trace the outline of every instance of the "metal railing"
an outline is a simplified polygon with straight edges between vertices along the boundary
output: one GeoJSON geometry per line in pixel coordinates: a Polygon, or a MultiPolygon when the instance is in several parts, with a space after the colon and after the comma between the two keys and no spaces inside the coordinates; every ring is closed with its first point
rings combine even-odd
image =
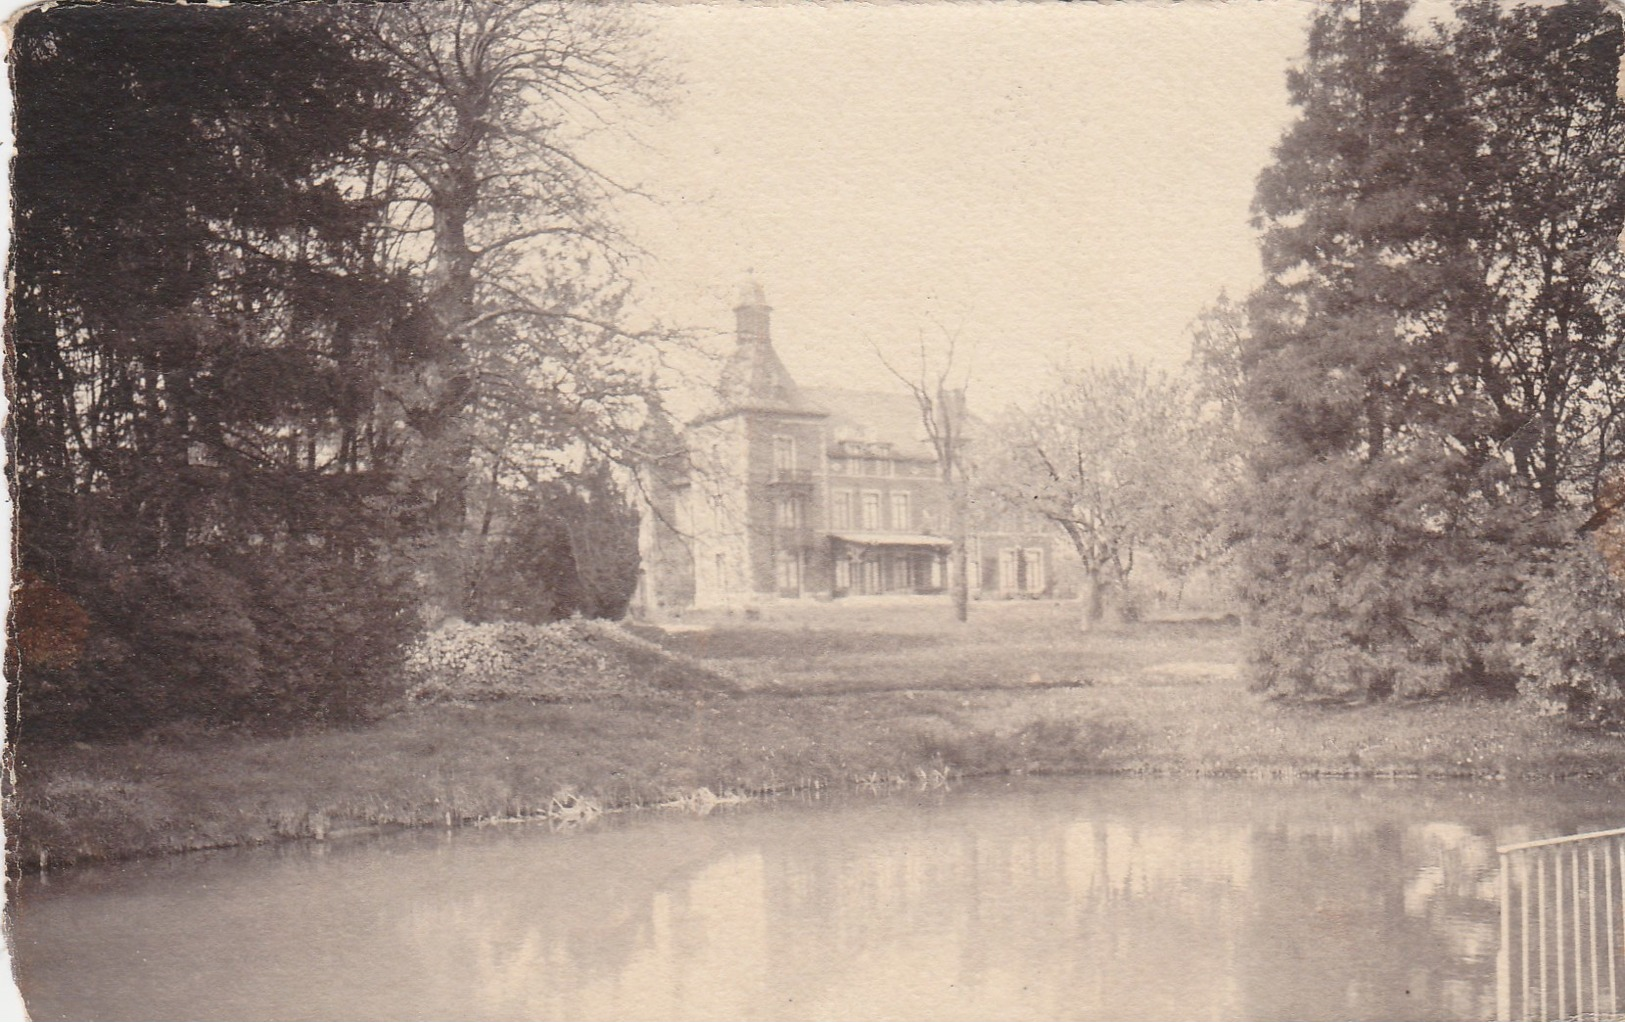
{"type": "Polygon", "coordinates": [[[775,547],[780,550],[793,550],[810,549],[820,545],[820,535],[808,525],[778,525],[774,533],[775,547]]]}
{"type": "Polygon", "coordinates": [[[1625,828],[1515,844],[1499,848],[1500,951],[1497,960],[1497,1019],[1621,1019],[1621,987],[1625,979],[1625,828]]]}

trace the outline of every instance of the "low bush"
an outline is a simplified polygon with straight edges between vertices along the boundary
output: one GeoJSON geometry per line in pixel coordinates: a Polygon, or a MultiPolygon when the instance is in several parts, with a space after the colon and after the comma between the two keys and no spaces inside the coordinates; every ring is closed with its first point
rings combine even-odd
{"type": "Polygon", "coordinates": [[[511,699],[539,702],[562,702],[643,693],[670,686],[672,674],[683,674],[685,664],[650,664],[651,656],[666,661],[671,655],[611,624],[577,618],[542,625],[513,622],[478,624],[452,623],[425,637],[409,650],[406,664],[411,683],[406,696],[413,702],[469,704],[511,699]]]}

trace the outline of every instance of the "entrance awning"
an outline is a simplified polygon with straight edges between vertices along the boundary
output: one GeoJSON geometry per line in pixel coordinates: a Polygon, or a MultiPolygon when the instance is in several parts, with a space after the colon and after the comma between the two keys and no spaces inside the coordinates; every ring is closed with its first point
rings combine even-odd
{"type": "Polygon", "coordinates": [[[939,548],[939,549],[952,547],[952,540],[942,537],[920,534],[896,533],[847,532],[830,534],[831,539],[854,545],[867,546],[897,546],[939,548]]]}

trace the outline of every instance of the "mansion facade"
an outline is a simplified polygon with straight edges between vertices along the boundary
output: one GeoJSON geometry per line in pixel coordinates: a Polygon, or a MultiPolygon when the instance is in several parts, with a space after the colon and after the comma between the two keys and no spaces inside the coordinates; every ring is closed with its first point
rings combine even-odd
{"type": "MultiPolygon", "coordinates": [[[[736,309],[736,346],[724,369],[715,409],[689,422],[676,440],[680,457],[652,473],[640,535],[642,574],[635,606],[647,616],[688,608],[747,607],[778,599],[941,593],[953,585],[950,495],[914,400],[903,394],[798,386],[780,361],[771,341],[771,311],[759,286],[746,286],[736,309]]],[[[1043,596],[1052,592],[1052,544],[1042,533],[979,532],[967,541],[972,596],[1043,596]]]]}

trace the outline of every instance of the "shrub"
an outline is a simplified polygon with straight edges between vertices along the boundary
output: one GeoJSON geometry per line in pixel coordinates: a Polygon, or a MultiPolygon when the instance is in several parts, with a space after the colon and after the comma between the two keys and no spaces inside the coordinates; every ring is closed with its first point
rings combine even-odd
{"type": "MultiPolygon", "coordinates": [[[[20,741],[51,743],[77,739],[126,737],[174,723],[241,726],[264,731],[286,731],[303,725],[359,720],[401,693],[400,656],[418,627],[408,583],[369,553],[338,557],[326,548],[289,546],[279,550],[184,552],[145,562],[122,563],[89,551],[60,590],[51,589],[54,605],[42,621],[70,620],[73,641],[34,655],[8,658],[8,715],[20,741]]],[[[18,612],[10,623],[15,636],[40,623],[18,612]]]]}
{"type": "Polygon", "coordinates": [[[249,611],[260,668],[245,696],[241,712],[274,729],[301,723],[344,723],[365,720],[401,697],[405,688],[402,667],[405,649],[421,632],[415,593],[405,578],[370,552],[337,557],[322,549],[304,549],[258,559],[245,572],[253,587],[254,599],[249,611]]]}
{"type": "Polygon", "coordinates": [[[1251,533],[1242,552],[1242,591],[1252,613],[1251,660],[1261,687],[1279,694],[1325,698],[1422,697],[1463,689],[1510,694],[1516,682],[1492,654],[1510,631],[1520,599],[1527,553],[1540,547],[1532,517],[1514,501],[1493,505],[1445,459],[1433,463],[1418,456],[1412,462],[1327,462],[1280,473],[1253,493],[1251,533]]]}
{"type": "Polygon", "coordinates": [[[1555,557],[1550,573],[1532,583],[1519,617],[1528,639],[1519,649],[1518,660],[1525,674],[1523,691],[1537,698],[1549,700],[1580,721],[1611,728],[1625,727],[1625,583],[1589,541],[1578,541],[1555,557]]]}
{"type": "Polygon", "coordinates": [[[88,571],[67,594],[85,609],[85,637],[73,654],[47,663],[13,662],[9,711],[19,739],[50,742],[87,737],[111,737],[136,733],[149,726],[177,719],[229,720],[260,668],[248,613],[252,595],[242,581],[201,556],[178,555],[167,561],[107,566],[102,577],[93,581],[88,571]]]}
{"type": "Polygon", "coordinates": [[[636,588],[639,568],[637,515],[616,484],[607,465],[596,464],[573,476],[547,482],[519,499],[511,512],[513,519],[502,538],[474,558],[480,564],[463,606],[468,618],[478,621],[522,621],[541,624],[577,615],[615,620],[624,615],[636,588]]]}

